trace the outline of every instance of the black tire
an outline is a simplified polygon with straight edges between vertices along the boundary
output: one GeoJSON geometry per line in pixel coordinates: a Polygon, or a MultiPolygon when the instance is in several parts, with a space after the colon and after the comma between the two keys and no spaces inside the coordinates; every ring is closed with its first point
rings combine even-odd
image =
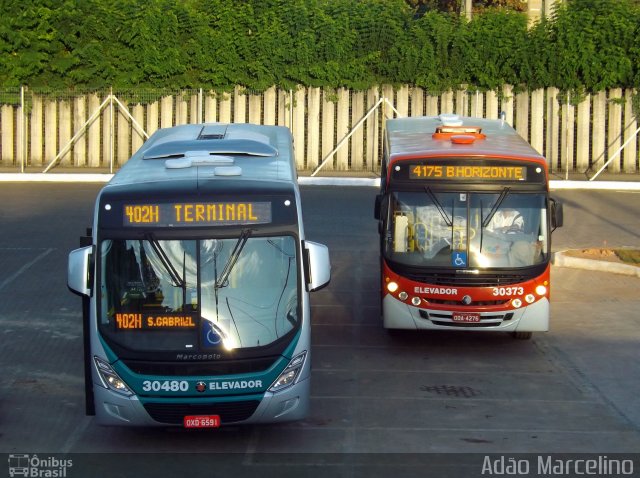
{"type": "Polygon", "coordinates": [[[532,337],[532,332],[513,332],[512,334],[515,339],[520,340],[530,340],[532,337]]]}

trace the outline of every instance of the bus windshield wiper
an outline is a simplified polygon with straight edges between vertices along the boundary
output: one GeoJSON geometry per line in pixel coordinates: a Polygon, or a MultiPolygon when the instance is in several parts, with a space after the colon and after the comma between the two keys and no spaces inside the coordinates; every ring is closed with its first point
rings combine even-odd
{"type": "Polygon", "coordinates": [[[485,228],[490,222],[500,206],[510,191],[510,187],[505,187],[496,201],[494,205],[487,216],[482,223],[482,228],[485,228]]]}
{"type": "Polygon", "coordinates": [[[221,274],[218,280],[216,280],[215,287],[216,290],[220,288],[228,286],[228,278],[240,255],[252,231],[251,229],[244,229],[241,233],[221,274]]]}
{"type": "MultiPolygon", "coordinates": [[[[494,205],[487,216],[482,222],[480,229],[480,241],[479,252],[482,253],[483,241],[483,234],[484,228],[488,226],[498,209],[506,197],[509,193],[510,189],[509,187],[505,187],[496,201],[494,205]]],[[[481,205],[480,210],[481,218],[483,215],[483,206],[481,200],[481,205]]]]}
{"type": "MultiPolygon", "coordinates": [[[[484,223],[482,223],[480,229],[480,237],[479,252],[482,253],[483,241],[483,237],[484,223]]],[[[483,215],[483,203],[481,198],[480,200],[480,215],[481,219],[483,215]]]]}
{"type": "Polygon", "coordinates": [[[180,287],[182,291],[182,308],[184,309],[186,302],[186,251],[183,251],[182,277],[181,277],[159,242],[152,233],[145,234],[145,238],[151,245],[163,266],[170,276],[171,282],[174,287],[180,287]]]}
{"type": "Polygon", "coordinates": [[[444,220],[446,225],[451,228],[453,227],[453,221],[449,218],[444,209],[434,194],[429,187],[425,187],[425,190],[431,199],[444,220]]]}
{"type": "MultiPolygon", "coordinates": [[[[173,287],[180,287],[185,289],[186,285],[185,278],[180,276],[178,272],[169,259],[159,242],[152,233],[145,234],[145,238],[151,245],[154,251],[160,260],[163,266],[170,276],[173,287]]],[[[184,273],[184,262],[183,258],[183,275],[184,273]]]]}

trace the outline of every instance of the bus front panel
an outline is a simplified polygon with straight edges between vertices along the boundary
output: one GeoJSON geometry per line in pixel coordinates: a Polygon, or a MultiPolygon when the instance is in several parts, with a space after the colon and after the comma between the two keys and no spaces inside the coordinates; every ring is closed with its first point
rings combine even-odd
{"type": "Polygon", "coordinates": [[[303,276],[301,240],[299,236],[295,197],[246,196],[240,200],[225,198],[213,200],[153,201],[118,197],[102,197],[96,251],[96,293],[92,365],[97,418],[101,423],[116,425],[183,425],[199,423],[216,426],[232,423],[278,422],[303,418],[308,410],[309,378],[309,309],[303,276]]]}
{"type": "Polygon", "coordinates": [[[386,194],[383,209],[381,241],[382,257],[382,313],[385,328],[496,330],[519,332],[548,330],[550,235],[546,192],[507,188],[475,189],[459,185],[444,189],[434,188],[403,190],[394,189],[386,194]]]}

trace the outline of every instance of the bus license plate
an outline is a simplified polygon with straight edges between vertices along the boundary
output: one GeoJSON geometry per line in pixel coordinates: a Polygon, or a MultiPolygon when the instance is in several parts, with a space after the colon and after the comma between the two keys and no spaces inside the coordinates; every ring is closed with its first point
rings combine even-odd
{"type": "Polygon", "coordinates": [[[220,427],[220,417],[217,415],[207,415],[203,416],[184,416],[184,428],[216,428],[220,427]]]}
{"type": "Polygon", "coordinates": [[[470,323],[476,323],[480,322],[480,315],[471,313],[459,312],[454,312],[451,319],[455,322],[470,323]]]}

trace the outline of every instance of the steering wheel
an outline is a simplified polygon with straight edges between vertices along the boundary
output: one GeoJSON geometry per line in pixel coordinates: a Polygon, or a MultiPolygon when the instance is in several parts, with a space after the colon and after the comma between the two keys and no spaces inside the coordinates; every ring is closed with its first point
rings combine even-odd
{"type": "Polygon", "coordinates": [[[513,219],[509,228],[514,227],[514,226],[517,227],[521,228],[521,226],[517,226],[516,221],[519,219],[523,219],[524,222],[524,220],[522,214],[518,213],[513,219]]]}
{"type": "Polygon", "coordinates": [[[518,213],[513,219],[510,225],[505,228],[505,232],[508,234],[513,234],[518,233],[523,231],[523,223],[519,224],[515,223],[519,220],[517,219],[522,219],[524,222],[522,214],[518,213]]]}

